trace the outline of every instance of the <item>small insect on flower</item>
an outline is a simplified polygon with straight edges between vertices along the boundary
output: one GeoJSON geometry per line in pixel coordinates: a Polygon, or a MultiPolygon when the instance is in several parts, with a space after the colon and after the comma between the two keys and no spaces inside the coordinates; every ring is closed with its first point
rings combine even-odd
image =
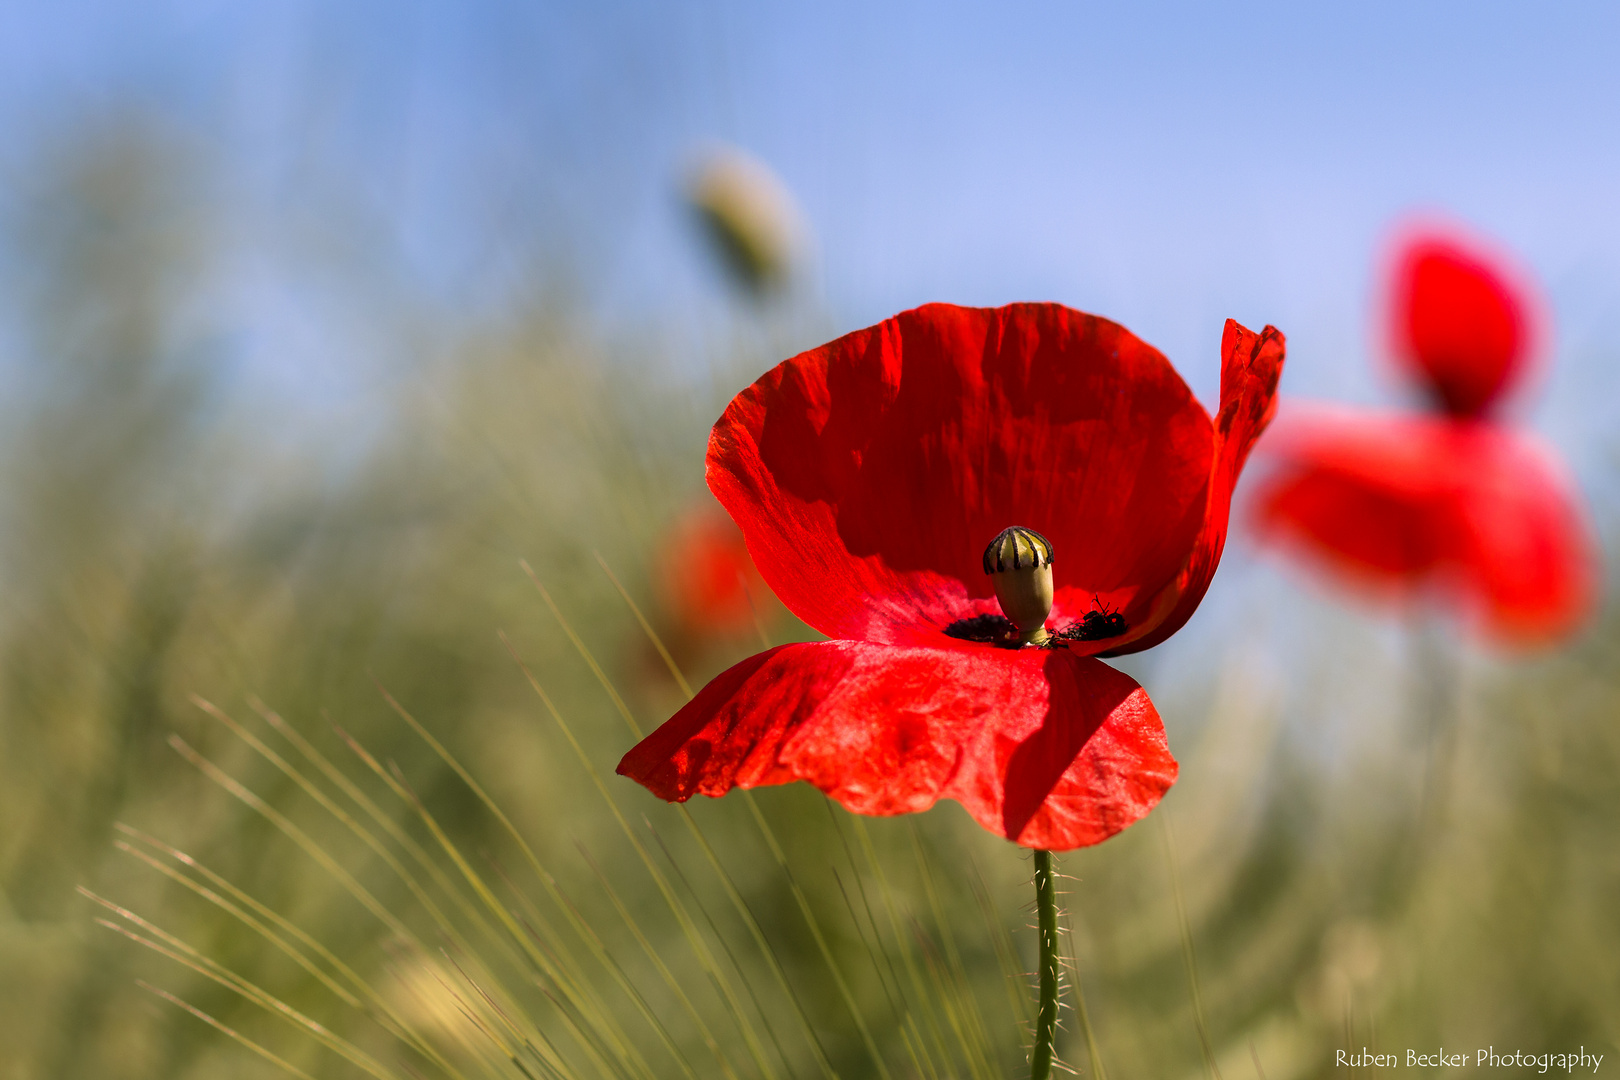
{"type": "Polygon", "coordinates": [[[1104,603],[1094,594],[1093,609],[1086,612],[1080,622],[1056,632],[1054,636],[1061,641],[1099,641],[1121,636],[1128,630],[1128,625],[1122,613],[1104,603]]]}

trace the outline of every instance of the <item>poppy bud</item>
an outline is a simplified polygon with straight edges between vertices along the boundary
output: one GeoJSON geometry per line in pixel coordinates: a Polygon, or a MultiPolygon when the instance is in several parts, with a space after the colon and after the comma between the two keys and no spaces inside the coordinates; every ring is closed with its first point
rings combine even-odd
{"type": "Polygon", "coordinates": [[[772,171],[762,163],[738,150],[728,149],[713,153],[692,176],[687,194],[688,203],[696,211],[709,238],[735,281],[755,296],[763,296],[786,280],[800,247],[804,230],[797,208],[790,193],[772,171]]]}
{"type": "Polygon", "coordinates": [[[1041,534],[1027,528],[1014,526],[1005,529],[990,542],[983,555],[983,569],[991,576],[998,601],[1005,615],[1017,628],[1021,642],[1027,644],[1043,642],[1047,636],[1044,623],[1051,610],[1054,597],[1052,570],[1053,549],[1049,541],[1041,534]]]}

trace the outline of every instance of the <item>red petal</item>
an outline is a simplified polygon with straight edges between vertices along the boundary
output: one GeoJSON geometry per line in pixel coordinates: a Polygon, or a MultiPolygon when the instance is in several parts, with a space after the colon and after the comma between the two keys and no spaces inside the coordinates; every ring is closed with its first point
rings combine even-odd
{"type": "Polygon", "coordinates": [[[1225,326],[1222,345],[1221,405],[1216,423],[1216,448],[1202,527],[1181,573],[1165,588],[1154,606],[1166,614],[1148,625],[1148,631],[1103,655],[1120,655],[1140,651],[1161,643],[1184,625],[1201,602],[1218,567],[1228,529],[1232,492],[1250,451],[1276,412],[1276,390],[1285,357],[1285,336],[1269,324],[1258,335],[1229,319],[1225,326]]]}
{"type": "Polygon", "coordinates": [[[1025,846],[1064,850],[1099,842],[1147,814],[1173,782],[1177,771],[1154,706],[1134,680],[1098,661],[1059,650],[1001,650],[983,646],[941,649],[830,641],[782,646],[744,661],[716,678],[692,702],[626,755],[617,770],[669,801],[683,801],[695,793],[718,796],[733,788],[808,780],[852,812],[885,815],[923,811],[942,798],[957,799],[983,827],[1025,846]]]}
{"type": "Polygon", "coordinates": [[[807,623],[829,636],[895,643],[939,643],[938,631],[956,619],[999,611],[979,561],[985,545],[1004,527],[1020,524],[1045,534],[1056,547],[1054,625],[1082,617],[1096,596],[1122,611],[1133,630],[1144,633],[1166,614],[1163,589],[1180,574],[1204,524],[1215,437],[1207,415],[1163,356],[1114,323],[1049,303],[978,309],[935,304],[911,311],[781,363],[735,398],[713,430],[708,453],[709,486],[741,526],[760,571],[780,599],[807,623]]]}
{"type": "Polygon", "coordinates": [[[1391,333],[1396,356],[1424,381],[1441,406],[1452,415],[1470,417],[1483,414],[1524,369],[1529,352],[1530,333],[1523,288],[1511,284],[1506,270],[1494,268],[1486,257],[1453,239],[1435,234],[1419,234],[1409,239],[1398,257],[1392,280],[1391,333]]]}
{"type": "Polygon", "coordinates": [[[1590,610],[1597,594],[1597,563],[1591,528],[1575,490],[1550,454],[1528,438],[1492,424],[1384,415],[1357,416],[1323,411],[1303,414],[1289,424],[1276,449],[1283,466],[1262,491],[1257,506],[1260,529],[1288,542],[1355,583],[1400,601],[1431,590],[1497,640],[1522,644],[1551,641],[1572,631],[1590,610]]]}

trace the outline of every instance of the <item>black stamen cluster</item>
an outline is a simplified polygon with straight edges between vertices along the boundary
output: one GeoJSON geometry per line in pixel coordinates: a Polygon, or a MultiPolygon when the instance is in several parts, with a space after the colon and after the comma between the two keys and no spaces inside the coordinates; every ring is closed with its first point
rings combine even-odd
{"type": "MultiPolygon", "coordinates": [[[[1099,607],[1086,613],[1080,621],[1058,630],[1049,631],[1047,640],[1038,647],[1045,648],[1067,647],[1069,642],[1088,642],[1106,640],[1121,636],[1128,630],[1128,624],[1120,612],[1099,607]]],[[[1020,647],[1016,626],[1002,615],[982,614],[971,618],[956,620],[943,630],[946,635],[955,639],[1012,648],[1020,647]]]]}

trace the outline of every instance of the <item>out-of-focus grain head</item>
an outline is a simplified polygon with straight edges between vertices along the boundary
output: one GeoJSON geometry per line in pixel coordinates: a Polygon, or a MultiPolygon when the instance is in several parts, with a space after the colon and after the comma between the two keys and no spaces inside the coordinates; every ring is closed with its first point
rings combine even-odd
{"type": "Polygon", "coordinates": [[[696,214],[710,245],[732,281],[753,297],[762,297],[783,287],[802,251],[806,233],[800,210],[786,186],[768,166],[749,154],[732,147],[718,147],[701,154],[687,181],[686,200],[696,214]]]}
{"type": "Polygon", "coordinates": [[[478,983],[464,971],[425,955],[401,952],[393,966],[393,1003],[399,1011],[418,1031],[470,1051],[489,1039],[483,1034],[494,1026],[490,1006],[480,993],[478,983]]]}

